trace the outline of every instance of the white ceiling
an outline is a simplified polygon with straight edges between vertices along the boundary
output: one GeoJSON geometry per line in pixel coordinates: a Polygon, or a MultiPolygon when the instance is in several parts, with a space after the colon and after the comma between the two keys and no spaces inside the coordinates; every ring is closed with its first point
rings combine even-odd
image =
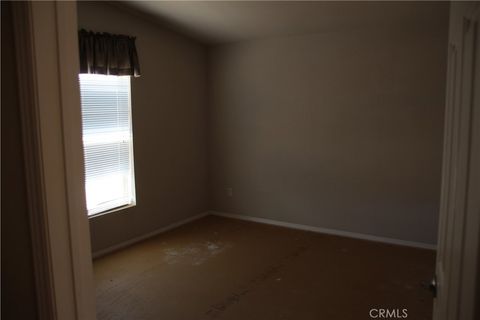
{"type": "Polygon", "coordinates": [[[418,24],[428,27],[440,27],[446,22],[449,2],[359,2],[279,1],[131,1],[123,1],[123,4],[177,30],[208,43],[219,43],[232,42],[267,37],[338,31],[347,29],[405,27],[418,24]]]}

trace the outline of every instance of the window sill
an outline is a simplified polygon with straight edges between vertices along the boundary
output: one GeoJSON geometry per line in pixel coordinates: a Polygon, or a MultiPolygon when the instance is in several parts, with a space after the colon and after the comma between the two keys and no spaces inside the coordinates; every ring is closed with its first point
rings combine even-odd
{"type": "Polygon", "coordinates": [[[135,202],[130,204],[124,205],[110,209],[97,213],[93,214],[88,216],[88,219],[92,219],[101,216],[116,212],[122,211],[129,208],[137,206],[135,202]]]}

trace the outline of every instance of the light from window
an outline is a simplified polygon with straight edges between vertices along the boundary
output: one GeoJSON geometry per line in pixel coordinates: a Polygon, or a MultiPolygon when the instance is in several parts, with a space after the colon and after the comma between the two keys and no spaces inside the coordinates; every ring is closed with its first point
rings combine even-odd
{"type": "Polygon", "coordinates": [[[85,185],[88,216],[107,211],[118,207],[135,204],[135,199],[131,110],[130,81],[130,76],[116,76],[89,74],[79,74],[80,84],[84,153],[85,165],[85,185]]]}

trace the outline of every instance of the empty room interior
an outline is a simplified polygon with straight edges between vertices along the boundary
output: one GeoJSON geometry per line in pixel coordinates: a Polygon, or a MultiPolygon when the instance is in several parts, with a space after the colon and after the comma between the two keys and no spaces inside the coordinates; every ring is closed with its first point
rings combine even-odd
{"type": "MultiPolygon", "coordinates": [[[[453,194],[466,199],[463,224],[449,217],[448,186],[461,174],[469,175],[460,164],[449,172],[449,163],[461,163],[464,144],[446,141],[464,138],[449,138],[449,118],[469,122],[469,160],[477,156],[478,101],[469,121],[463,111],[448,111],[450,78],[457,72],[450,60],[452,44],[454,4],[446,2],[164,1],[80,1],[73,5],[75,23],[73,69],[77,76],[75,84],[82,146],[76,150],[84,175],[69,175],[82,189],[74,195],[87,222],[95,313],[98,320],[265,319],[365,319],[386,318],[474,320],[462,315],[460,304],[469,302],[478,312],[479,285],[474,296],[463,296],[455,310],[445,307],[448,295],[440,291],[437,303],[437,279],[455,268],[455,242],[448,235],[461,235],[477,244],[473,250],[478,250],[478,229],[469,213],[479,201],[465,195],[479,190],[473,179],[453,194]]],[[[22,82],[4,81],[9,77],[24,79],[16,64],[21,65],[18,4],[2,1],[2,292],[2,315],[7,319],[43,319],[41,305],[35,242],[35,224],[32,216],[29,161],[22,104],[22,82]]],[[[52,2],[32,4],[33,25],[46,18],[52,2]]],[[[477,272],[463,270],[463,281],[479,284],[477,272]]],[[[468,52],[469,34],[465,30],[460,52],[468,52]]],[[[36,53],[48,55],[49,46],[35,46],[36,53]]],[[[478,19],[478,5],[471,4],[469,14],[478,19]]],[[[462,71],[473,60],[459,53],[468,62],[456,63],[462,71]]],[[[63,167],[46,156],[44,166],[63,167]]],[[[39,84],[38,102],[49,85],[39,84]]],[[[56,21],[62,21],[62,8],[57,4],[56,21]]],[[[66,65],[58,53],[58,73],[66,65]]],[[[464,290],[463,285],[450,285],[447,290],[464,290]]],[[[63,132],[70,130],[63,112],[63,132]]],[[[479,254],[468,256],[479,263],[479,254]]],[[[465,160],[468,168],[477,161],[465,160]]],[[[74,138],[64,138],[65,145],[74,138]]]]}

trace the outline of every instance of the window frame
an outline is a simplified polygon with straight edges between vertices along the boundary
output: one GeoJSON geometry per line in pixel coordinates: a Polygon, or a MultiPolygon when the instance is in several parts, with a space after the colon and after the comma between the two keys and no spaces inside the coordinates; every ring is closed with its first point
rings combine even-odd
{"type": "MultiPolygon", "coordinates": [[[[133,126],[132,103],[131,76],[119,76],[121,77],[128,77],[128,127],[130,136],[130,140],[128,150],[130,174],[130,189],[129,196],[130,200],[129,203],[110,206],[98,206],[90,210],[86,206],[88,220],[103,215],[121,211],[128,208],[135,207],[137,203],[136,194],[135,172],[134,159],[134,141],[133,126]]],[[[82,90],[82,86],[80,78],[82,75],[97,76],[120,77],[113,75],[80,74],[78,75],[80,93],[82,90]]],[[[82,152],[85,162],[85,144],[83,140],[84,134],[82,122],[82,145],[83,149],[82,152]]],[[[84,187],[86,196],[85,200],[87,201],[87,193],[86,189],[87,183],[87,176],[85,171],[85,176],[84,187]]],[[[83,105],[81,100],[80,102],[81,113],[83,119],[83,105]]]]}

